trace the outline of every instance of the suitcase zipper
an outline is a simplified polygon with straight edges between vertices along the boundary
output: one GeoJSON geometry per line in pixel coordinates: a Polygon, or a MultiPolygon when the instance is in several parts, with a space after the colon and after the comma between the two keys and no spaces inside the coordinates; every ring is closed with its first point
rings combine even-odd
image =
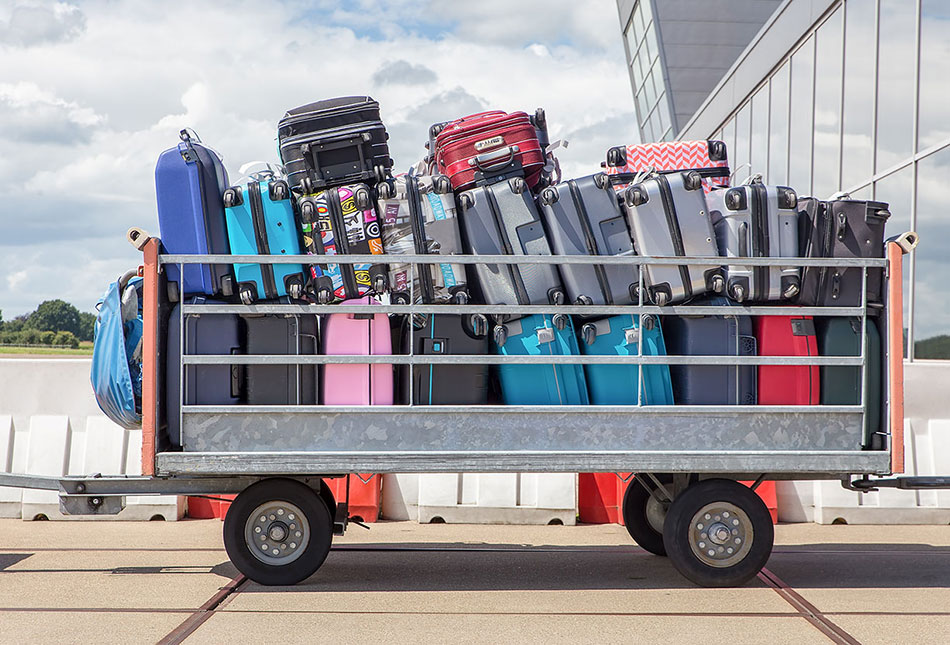
{"type": "MultiPolygon", "coordinates": [[[[508,235],[501,218],[501,212],[491,186],[486,186],[484,190],[492,219],[496,227],[502,246],[505,255],[515,255],[508,235]]],[[[516,293],[519,305],[529,305],[530,301],[521,274],[519,267],[516,265],[507,265],[516,293]]]]}
{"type": "MultiPolygon", "coordinates": [[[[249,203],[258,254],[263,255],[270,254],[262,196],[259,182],[253,180],[248,182],[249,203]]],[[[261,264],[260,267],[265,298],[274,298],[278,297],[273,264],[261,264]]]]}
{"type": "MultiPolygon", "coordinates": [[[[337,254],[349,254],[347,232],[343,217],[341,200],[338,187],[325,190],[328,212],[330,219],[334,242],[337,248],[337,254]]],[[[352,298],[359,297],[359,290],[355,274],[355,267],[351,264],[338,264],[344,287],[344,298],[352,298]]]]}
{"type": "MultiPolygon", "coordinates": [[[[689,168],[662,170],[653,170],[657,174],[671,174],[694,171],[698,173],[704,178],[717,178],[724,177],[728,178],[730,175],[728,167],[701,167],[697,168],[689,168]]],[[[630,182],[640,173],[636,172],[622,172],[608,175],[618,181],[625,181],[630,182]]]]}
{"type": "MultiPolygon", "coordinates": [[[[407,176],[406,181],[410,226],[413,236],[413,242],[416,254],[421,255],[428,255],[422,210],[419,206],[421,198],[418,186],[418,179],[414,176],[407,176]]],[[[422,264],[415,267],[420,283],[424,303],[434,303],[434,293],[430,265],[422,264]]]]}
{"type": "MultiPolygon", "coordinates": [[[[674,201],[668,179],[663,174],[657,174],[656,178],[673,246],[675,255],[683,257],[686,255],[681,231],[675,212],[674,201]]],[[[678,265],[683,285],[686,301],[692,297],[692,287],[688,267],[684,265],[678,265]]]]}
{"type": "MultiPolygon", "coordinates": [[[[581,225],[589,255],[595,256],[600,255],[593,233],[588,211],[582,199],[575,180],[569,180],[568,184],[573,202],[581,225]]],[[[614,305],[605,269],[603,265],[592,265],[606,305],[614,305]]]]}
{"type": "MultiPolygon", "coordinates": [[[[750,184],[754,198],[751,202],[752,236],[752,251],[753,257],[769,257],[769,233],[767,189],[763,184],[750,184]]],[[[753,297],[757,300],[763,300],[763,290],[768,296],[769,267],[754,267],[755,284],[753,290],[753,297]]]]}

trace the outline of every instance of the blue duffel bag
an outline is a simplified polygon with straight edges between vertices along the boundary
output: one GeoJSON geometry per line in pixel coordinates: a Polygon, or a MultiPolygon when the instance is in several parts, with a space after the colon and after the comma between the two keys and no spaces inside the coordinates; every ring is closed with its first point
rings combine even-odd
{"type": "Polygon", "coordinates": [[[142,278],[136,276],[136,271],[130,271],[109,287],[97,305],[98,314],[95,326],[94,347],[91,372],[91,383],[100,409],[114,422],[127,429],[141,427],[142,357],[142,278]]]}

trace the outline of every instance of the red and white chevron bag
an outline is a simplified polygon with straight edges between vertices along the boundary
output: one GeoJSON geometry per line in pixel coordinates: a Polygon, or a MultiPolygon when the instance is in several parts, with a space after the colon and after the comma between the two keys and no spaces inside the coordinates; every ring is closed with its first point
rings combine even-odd
{"type": "Polygon", "coordinates": [[[730,173],[725,142],[713,140],[707,141],[680,141],[642,144],[612,147],[607,152],[605,171],[615,189],[619,191],[626,187],[638,173],[653,170],[660,172],[674,172],[688,170],[697,170],[703,177],[703,187],[705,192],[724,186],[729,186],[730,173]]]}

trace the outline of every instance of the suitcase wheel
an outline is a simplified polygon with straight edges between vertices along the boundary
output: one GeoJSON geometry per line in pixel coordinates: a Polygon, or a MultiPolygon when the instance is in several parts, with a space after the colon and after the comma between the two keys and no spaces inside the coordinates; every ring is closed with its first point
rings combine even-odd
{"type": "Polygon", "coordinates": [[[223,203],[225,208],[231,208],[239,205],[243,202],[242,195],[240,188],[234,187],[235,188],[230,188],[225,191],[223,197],[223,203]]]}
{"type": "Polygon", "coordinates": [[[668,294],[664,292],[655,292],[653,295],[653,300],[657,306],[664,306],[668,303],[670,299],[668,294]]]}
{"type": "Polygon", "coordinates": [[[503,325],[496,325],[493,330],[493,337],[494,341],[499,347],[503,347],[507,339],[508,335],[507,327],[503,325]]]}
{"type": "Polygon", "coordinates": [[[367,210],[371,207],[371,200],[369,191],[362,187],[356,190],[354,201],[357,209],[364,211],[367,210]]]}
{"type": "Polygon", "coordinates": [[[608,187],[608,179],[606,173],[601,172],[593,175],[593,179],[594,183],[597,188],[602,190],[608,187]]]}
{"type": "Polygon", "coordinates": [[[327,289],[319,289],[316,294],[318,303],[321,304],[329,304],[332,300],[332,292],[327,289]]]}
{"type": "Polygon", "coordinates": [[[540,200],[543,205],[549,206],[557,202],[559,198],[559,193],[555,187],[548,187],[543,190],[540,195],[540,200]]]}
{"type": "Polygon", "coordinates": [[[434,191],[438,194],[449,194],[452,190],[451,180],[445,175],[438,175],[433,178],[433,185],[434,191]]]}
{"type": "Polygon", "coordinates": [[[800,288],[798,284],[792,283],[787,286],[783,293],[783,298],[788,299],[792,299],[799,294],[800,288]]]}
{"type": "Polygon", "coordinates": [[[532,120],[532,124],[539,129],[546,129],[547,125],[546,120],[546,115],[545,111],[543,107],[538,107],[535,112],[532,120]]]}
{"type": "Polygon", "coordinates": [[[454,295],[454,299],[457,305],[466,305],[469,301],[469,294],[463,290],[459,290],[454,295]]]}
{"type": "Polygon", "coordinates": [[[708,155],[711,161],[723,161],[727,159],[727,150],[726,145],[723,141],[715,140],[710,140],[708,143],[708,155]]]}
{"type": "Polygon", "coordinates": [[[732,299],[739,303],[743,302],[745,297],[745,291],[741,284],[733,284],[730,290],[730,295],[732,299]]]}
{"type": "Polygon", "coordinates": [[[728,191],[725,196],[725,204],[726,208],[732,211],[736,211],[744,209],[745,205],[745,192],[743,189],[737,188],[728,191]]]}
{"type": "Polygon", "coordinates": [[[583,340],[588,346],[592,345],[595,341],[597,336],[596,329],[595,325],[588,323],[582,326],[582,336],[583,340]]]}
{"type": "Polygon", "coordinates": [[[654,316],[650,315],[644,315],[641,320],[641,325],[644,330],[649,331],[654,329],[656,325],[656,321],[654,316]]]}
{"type": "Polygon", "coordinates": [[[289,189],[286,183],[282,181],[274,181],[269,184],[269,190],[271,201],[281,201],[287,199],[289,196],[289,189]]]}
{"type": "Polygon", "coordinates": [[[292,299],[300,299],[303,294],[304,290],[304,285],[298,281],[293,281],[289,286],[288,292],[292,299]]]}
{"type": "Polygon", "coordinates": [[[588,306],[594,305],[591,298],[585,295],[581,295],[577,297],[576,302],[577,305],[588,306]]]}
{"type": "Polygon", "coordinates": [[[509,185],[512,193],[516,194],[520,194],[524,193],[527,187],[526,183],[524,179],[520,177],[515,177],[509,181],[509,185]]]}
{"type": "Polygon", "coordinates": [[[716,274],[711,279],[711,284],[712,290],[716,293],[722,293],[725,288],[725,281],[722,275],[716,274]]]}
{"type": "Polygon", "coordinates": [[[647,202],[648,198],[647,194],[644,190],[637,186],[629,186],[624,192],[624,201],[627,206],[632,207],[637,207],[647,202]]]}
{"type": "Polygon", "coordinates": [[[376,277],[373,283],[374,290],[379,294],[385,292],[387,285],[387,280],[385,276],[380,275],[376,277]]]}
{"type": "Polygon", "coordinates": [[[787,187],[783,187],[778,189],[778,204],[779,208],[788,209],[794,209],[797,205],[797,193],[792,189],[787,187]]]}
{"type": "Polygon", "coordinates": [[[471,325],[473,333],[477,337],[483,337],[487,334],[488,328],[488,321],[485,315],[481,314],[473,314],[471,317],[471,325]]]}
{"type": "Polygon", "coordinates": [[[549,297],[552,303],[556,305],[561,305],[565,303],[566,299],[563,290],[559,289],[554,289],[549,293],[549,297]]]}
{"type": "Polygon", "coordinates": [[[314,192],[313,183],[310,177],[305,177],[301,182],[301,187],[305,195],[306,194],[310,194],[314,192]]]}
{"type": "Polygon", "coordinates": [[[251,305],[254,299],[254,294],[250,288],[245,287],[241,287],[239,293],[240,299],[244,305],[251,305]]]}
{"type": "Polygon", "coordinates": [[[390,182],[383,182],[377,185],[377,191],[381,199],[391,199],[395,197],[395,189],[390,182]]]}
{"type": "Polygon", "coordinates": [[[702,186],[702,177],[697,171],[688,171],[684,177],[684,187],[689,191],[699,190],[702,186]]]}
{"type": "Polygon", "coordinates": [[[460,208],[464,211],[472,207],[474,202],[471,196],[467,194],[463,193],[458,198],[460,208]]]}
{"type": "Polygon", "coordinates": [[[568,318],[565,314],[555,314],[552,318],[552,322],[557,329],[562,331],[567,326],[568,318]]]}

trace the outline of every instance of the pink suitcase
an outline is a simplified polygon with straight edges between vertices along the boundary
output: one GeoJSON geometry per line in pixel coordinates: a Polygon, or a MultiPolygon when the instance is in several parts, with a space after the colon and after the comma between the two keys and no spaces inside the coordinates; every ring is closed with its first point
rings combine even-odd
{"type": "MultiPolygon", "coordinates": [[[[394,381],[392,364],[326,364],[322,383],[323,405],[392,405],[394,397],[394,381]]],[[[329,356],[338,355],[392,355],[392,344],[389,320],[385,314],[368,314],[334,313],[325,319],[322,337],[322,353],[329,356]]],[[[338,306],[342,309],[349,305],[374,305],[379,304],[373,297],[345,300],[338,306]]]]}
{"type": "Polygon", "coordinates": [[[651,168],[662,173],[695,170],[703,177],[703,188],[706,193],[719,187],[728,186],[730,177],[726,146],[722,141],[711,140],[707,141],[677,141],[639,144],[613,147],[608,150],[606,163],[602,164],[615,189],[619,192],[629,184],[637,174],[651,168]]]}

